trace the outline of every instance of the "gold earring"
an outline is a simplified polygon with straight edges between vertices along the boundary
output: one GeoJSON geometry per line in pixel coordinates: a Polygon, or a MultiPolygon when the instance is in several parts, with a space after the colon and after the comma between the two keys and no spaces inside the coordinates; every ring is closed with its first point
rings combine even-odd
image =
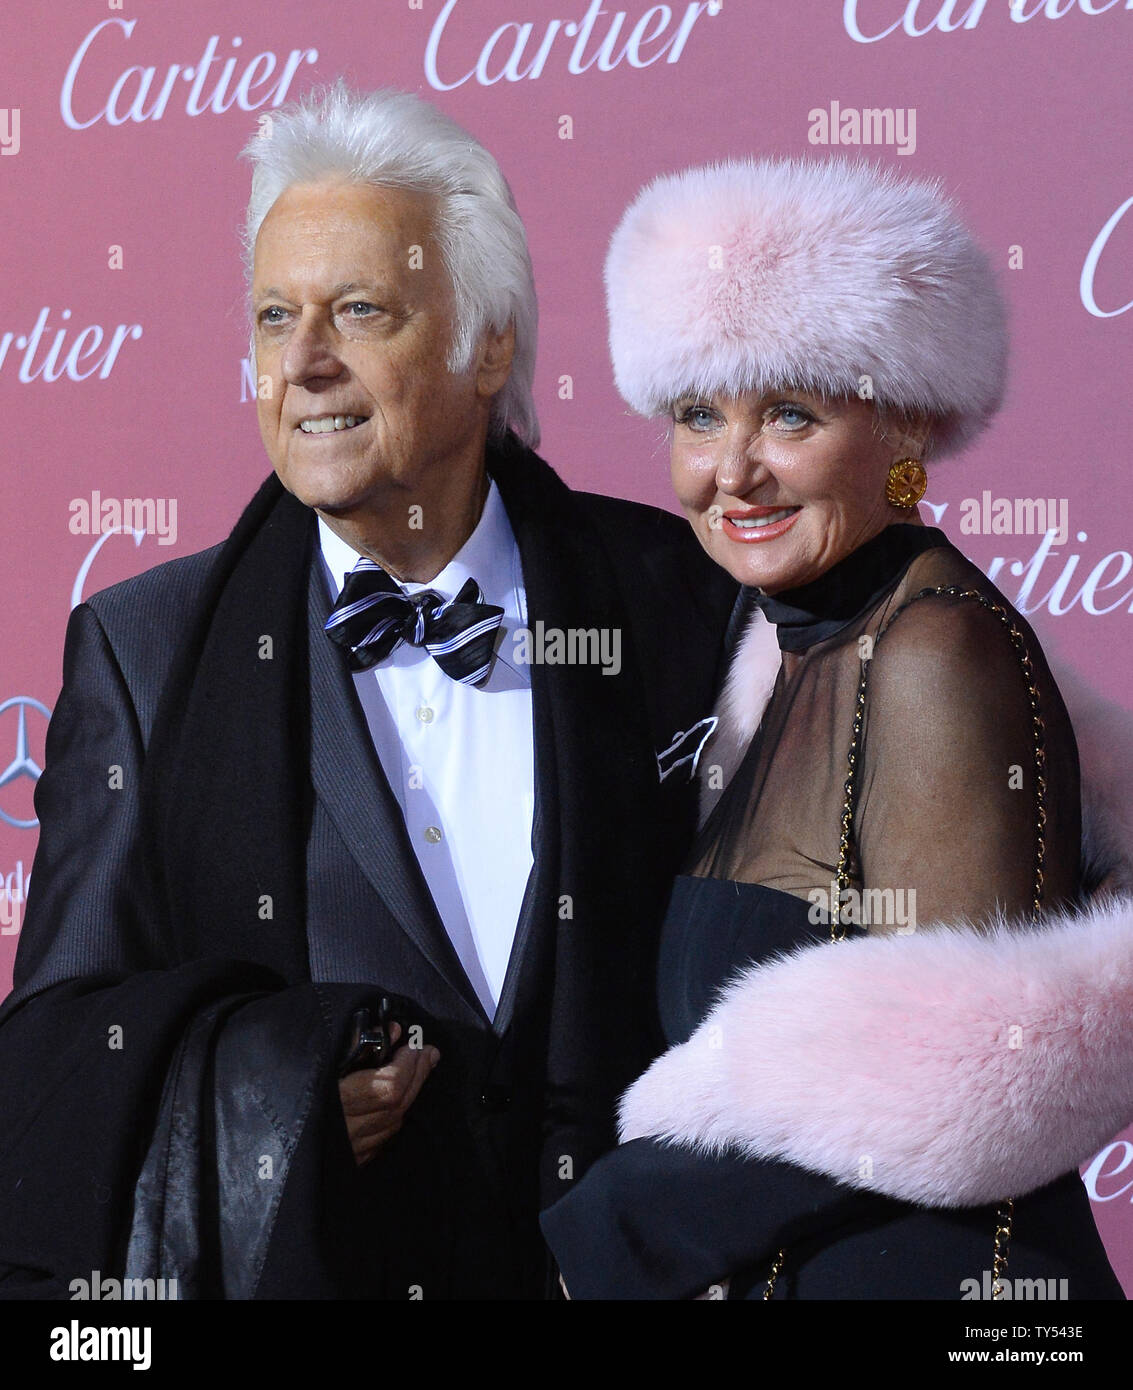
{"type": "Polygon", "coordinates": [[[888,473],[885,489],[886,500],[892,505],[905,509],[912,509],[922,499],[927,487],[927,475],[919,459],[905,458],[894,461],[888,473]]]}

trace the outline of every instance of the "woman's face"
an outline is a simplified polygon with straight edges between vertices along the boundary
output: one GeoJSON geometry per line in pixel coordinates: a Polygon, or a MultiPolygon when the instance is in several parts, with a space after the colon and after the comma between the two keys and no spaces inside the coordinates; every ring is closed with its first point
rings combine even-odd
{"type": "Polygon", "coordinates": [[[893,507],[885,498],[886,476],[895,459],[919,455],[920,438],[902,433],[883,434],[873,403],[855,398],[827,401],[805,391],[748,393],[738,397],[683,398],[674,403],[671,467],[673,486],[684,511],[706,552],[741,583],[773,593],[806,585],[894,521],[920,522],[917,510],[893,507]]]}

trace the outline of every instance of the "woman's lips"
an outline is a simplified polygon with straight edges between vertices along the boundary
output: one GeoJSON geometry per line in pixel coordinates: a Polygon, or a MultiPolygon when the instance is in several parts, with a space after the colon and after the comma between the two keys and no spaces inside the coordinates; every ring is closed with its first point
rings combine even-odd
{"type": "Polygon", "coordinates": [[[772,540],[785,533],[795,522],[802,508],[773,508],[763,507],[723,513],[720,529],[731,539],[746,544],[755,544],[772,540]]]}

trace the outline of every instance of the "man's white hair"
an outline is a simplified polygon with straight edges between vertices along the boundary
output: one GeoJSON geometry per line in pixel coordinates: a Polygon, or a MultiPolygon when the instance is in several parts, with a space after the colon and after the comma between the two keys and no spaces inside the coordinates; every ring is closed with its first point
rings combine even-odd
{"type": "Polygon", "coordinates": [[[387,89],[364,95],[352,93],[341,81],[280,110],[241,152],[254,166],[244,237],[246,270],[250,288],[255,241],[263,220],[278,197],[291,185],[339,176],[350,181],[430,193],[438,199],[434,232],[454,290],[456,321],[447,363],[450,372],[469,368],[483,332],[515,324],[515,354],[508,381],[492,401],[491,430],[498,437],[509,429],[534,448],[539,442],[539,427],[532,393],[537,339],[537,311],[533,273],[524,229],[508,185],[495,159],[481,144],[437,108],[413,94],[387,89]]]}

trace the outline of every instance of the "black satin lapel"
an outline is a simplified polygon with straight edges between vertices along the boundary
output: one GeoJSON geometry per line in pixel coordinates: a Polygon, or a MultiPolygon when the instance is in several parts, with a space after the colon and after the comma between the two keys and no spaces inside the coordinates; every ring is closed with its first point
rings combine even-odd
{"type": "Polygon", "coordinates": [[[532,932],[538,923],[553,919],[558,876],[560,823],[557,811],[554,738],[549,705],[545,699],[536,699],[533,691],[534,805],[531,842],[533,861],[521,906],[511,953],[493,1023],[493,1030],[501,1036],[511,1024],[519,994],[520,981],[530,960],[528,947],[532,932]]]}
{"type": "MultiPolygon", "coordinates": [[[[621,671],[608,677],[598,665],[531,665],[537,798],[542,810],[534,843],[536,884],[529,886],[504,993],[517,1008],[537,984],[550,953],[584,970],[590,960],[598,970],[604,952],[596,938],[613,916],[636,915],[627,887],[651,850],[638,828],[652,823],[659,788],[656,760],[646,726],[643,681],[621,597],[601,543],[574,495],[542,460],[528,451],[512,449],[489,454],[489,462],[519,546],[530,628],[616,628],[622,635],[621,671]]],[[[497,1032],[506,1022],[497,1015],[497,1032]]]]}
{"type": "Polygon", "coordinates": [[[312,725],[311,734],[311,773],[314,787],[353,857],[370,883],[423,954],[483,1019],[484,1011],[444,927],[409,840],[401,810],[378,759],[351,674],[340,651],[327,638],[322,628],[331,610],[317,545],[310,568],[308,596],[312,725]]]}

